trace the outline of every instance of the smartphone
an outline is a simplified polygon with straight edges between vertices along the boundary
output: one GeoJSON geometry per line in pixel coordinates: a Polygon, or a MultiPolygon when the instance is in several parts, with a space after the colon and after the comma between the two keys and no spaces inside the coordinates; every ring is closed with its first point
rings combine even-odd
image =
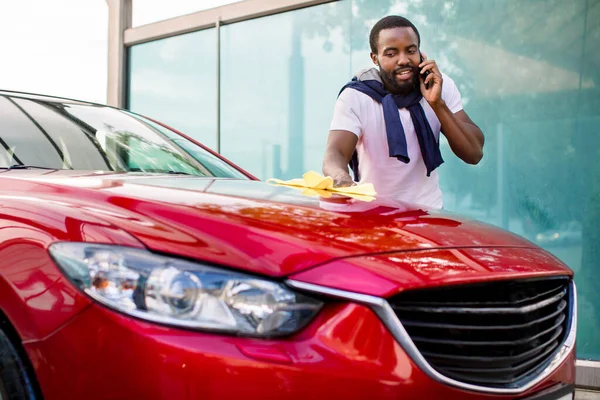
{"type": "MultiPolygon", "coordinates": [[[[427,77],[431,72],[432,71],[425,71],[425,72],[421,74],[423,80],[424,82],[427,77]]],[[[425,86],[428,90],[430,88],[431,82],[430,82],[426,84],[425,86]]],[[[422,54],[420,57],[420,62],[422,63],[424,60],[422,54]]]]}

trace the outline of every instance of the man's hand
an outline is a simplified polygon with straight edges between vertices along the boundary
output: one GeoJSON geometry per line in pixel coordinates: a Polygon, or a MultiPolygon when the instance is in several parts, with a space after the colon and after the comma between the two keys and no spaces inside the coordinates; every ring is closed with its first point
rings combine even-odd
{"type": "Polygon", "coordinates": [[[442,88],[443,80],[442,75],[438,68],[436,62],[433,60],[429,60],[422,52],[423,62],[419,64],[420,72],[420,87],[422,95],[431,106],[434,107],[438,106],[442,100],[442,88]],[[427,71],[431,72],[423,81],[422,74],[427,71]]]}
{"type": "Polygon", "coordinates": [[[356,184],[348,173],[344,173],[346,174],[341,174],[337,176],[333,177],[332,177],[334,181],[334,187],[347,187],[356,185],[356,184]]]}

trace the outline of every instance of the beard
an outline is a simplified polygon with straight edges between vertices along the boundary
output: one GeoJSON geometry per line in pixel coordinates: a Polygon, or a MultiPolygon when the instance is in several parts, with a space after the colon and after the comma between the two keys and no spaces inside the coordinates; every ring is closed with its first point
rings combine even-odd
{"type": "Polygon", "coordinates": [[[380,75],[383,81],[384,85],[389,92],[395,94],[407,94],[415,90],[419,89],[420,85],[419,74],[418,68],[411,67],[413,74],[412,80],[400,83],[396,78],[396,73],[403,69],[406,69],[406,67],[399,67],[390,72],[384,70],[378,62],[379,67],[380,75]]]}

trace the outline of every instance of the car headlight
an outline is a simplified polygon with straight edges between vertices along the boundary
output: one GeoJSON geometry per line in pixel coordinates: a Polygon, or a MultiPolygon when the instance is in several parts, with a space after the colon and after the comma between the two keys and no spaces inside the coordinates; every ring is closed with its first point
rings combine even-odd
{"type": "Polygon", "coordinates": [[[316,314],[322,306],[322,302],[292,291],[282,284],[202,264],[154,254],[144,250],[118,246],[81,243],[54,243],[48,250],[61,269],[77,287],[102,304],[127,314],[147,320],[182,327],[220,331],[256,336],[275,336],[296,332],[306,325],[316,314]]]}

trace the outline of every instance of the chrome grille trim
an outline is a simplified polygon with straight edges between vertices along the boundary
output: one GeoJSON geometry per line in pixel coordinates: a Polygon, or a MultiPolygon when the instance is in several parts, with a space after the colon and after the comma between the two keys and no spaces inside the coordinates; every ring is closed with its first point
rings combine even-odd
{"type": "Polygon", "coordinates": [[[576,338],[577,316],[577,300],[575,283],[570,279],[568,293],[570,302],[568,333],[563,343],[551,358],[542,366],[542,370],[519,382],[518,387],[508,388],[501,388],[489,387],[462,382],[448,377],[435,370],[425,359],[419,351],[396,315],[389,303],[383,298],[326,287],[294,280],[287,280],[285,283],[292,288],[325,295],[358,303],[368,306],[375,312],[414,363],[428,376],[432,379],[443,384],[466,390],[483,393],[509,395],[520,394],[530,389],[545,379],[557,369],[571,353],[574,349],[576,338]]]}

